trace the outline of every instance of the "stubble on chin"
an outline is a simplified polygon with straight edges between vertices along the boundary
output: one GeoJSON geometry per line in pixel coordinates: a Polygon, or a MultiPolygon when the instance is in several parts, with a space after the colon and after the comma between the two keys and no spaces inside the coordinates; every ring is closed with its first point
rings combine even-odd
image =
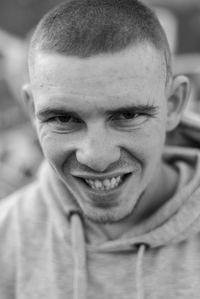
{"type": "Polygon", "coordinates": [[[102,208],[104,209],[98,208],[100,207],[96,208],[93,207],[85,211],[85,209],[81,208],[82,213],[85,218],[97,224],[114,224],[121,223],[131,216],[132,214],[134,218],[134,215],[137,210],[139,204],[145,192],[144,190],[135,200],[132,205],[128,205],[126,210],[122,211],[121,211],[120,207],[114,208],[102,208]]]}

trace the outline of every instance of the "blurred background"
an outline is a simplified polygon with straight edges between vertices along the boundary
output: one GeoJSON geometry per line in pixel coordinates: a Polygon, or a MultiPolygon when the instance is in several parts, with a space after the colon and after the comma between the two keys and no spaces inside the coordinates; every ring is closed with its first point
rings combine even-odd
{"type": "MultiPolygon", "coordinates": [[[[60,2],[62,0],[1,0],[0,3],[0,199],[32,181],[36,175],[39,166],[42,160],[42,154],[34,131],[22,101],[21,92],[21,86],[27,79],[27,50],[32,31],[39,20],[48,10],[60,2]]],[[[174,55],[174,74],[185,74],[190,77],[192,85],[191,99],[187,109],[189,113],[189,121],[194,119],[199,127],[200,99],[200,0],[144,0],[144,2],[153,8],[158,16],[167,34],[172,51],[174,55]]],[[[194,130],[195,139],[199,147],[199,135],[194,130]]]]}

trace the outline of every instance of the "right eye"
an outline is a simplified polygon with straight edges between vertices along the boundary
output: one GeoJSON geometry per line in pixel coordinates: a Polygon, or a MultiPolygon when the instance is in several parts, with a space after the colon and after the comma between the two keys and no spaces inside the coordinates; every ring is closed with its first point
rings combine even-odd
{"type": "Polygon", "coordinates": [[[61,115],[53,116],[45,120],[44,123],[46,123],[54,129],[57,130],[68,131],[72,131],[80,128],[80,126],[83,122],[82,120],[73,116],[69,115],[66,115],[65,114],[61,115]]]}
{"type": "Polygon", "coordinates": [[[51,118],[46,121],[51,122],[55,122],[61,124],[81,123],[82,121],[80,119],[67,115],[59,115],[61,116],[56,116],[51,118]]]}

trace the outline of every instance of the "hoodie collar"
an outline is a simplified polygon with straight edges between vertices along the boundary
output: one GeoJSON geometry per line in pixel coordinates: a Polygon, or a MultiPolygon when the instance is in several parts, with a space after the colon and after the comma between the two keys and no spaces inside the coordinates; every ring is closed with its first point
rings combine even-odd
{"type": "MultiPolygon", "coordinates": [[[[148,219],[141,224],[129,231],[120,238],[116,240],[103,242],[97,245],[88,245],[89,250],[108,251],[129,250],[134,247],[134,244],[147,244],[151,247],[156,247],[178,242],[185,239],[199,230],[200,224],[200,187],[200,151],[177,147],[167,147],[163,157],[166,162],[178,169],[179,175],[179,183],[176,194],[169,200],[156,212],[148,219]]],[[[75,200],[66,188],[64,184],[50,167],[49,165],[45,164],[42,168],[40,174],[41,185],[44,193],[44,198],[48,198],[55,208],[59,209],[61,213],[65,215],[64,220],[66,222],[66,216],[69,218],[71,214],[75,213],[82,214],[75,200]]],[[[87,229],[92,229],[93,233],[99,235],[98,225],[90,223],[87,229]]]]}

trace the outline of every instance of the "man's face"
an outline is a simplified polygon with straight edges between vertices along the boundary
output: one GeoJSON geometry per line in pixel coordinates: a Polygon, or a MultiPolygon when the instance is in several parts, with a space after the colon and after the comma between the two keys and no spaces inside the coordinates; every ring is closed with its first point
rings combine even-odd
{"type": "Polygon", "coordinates": [[[99,55],[88,58],[67,57],[57,54],[38,53],[31,74],[31,85],[35,109],[37,131],[42,148],[47,159],[68,188],[85,215],[96,222],[117,222],[123,219],[135,210],[137,204],[143,195],[156,189],[162,176],[162,166],[161,157],[164,145],[166,132],[167,106],[165,91],[165,63],[161,53],[148,44],[139,44],[119,53],[99,55]]]}

